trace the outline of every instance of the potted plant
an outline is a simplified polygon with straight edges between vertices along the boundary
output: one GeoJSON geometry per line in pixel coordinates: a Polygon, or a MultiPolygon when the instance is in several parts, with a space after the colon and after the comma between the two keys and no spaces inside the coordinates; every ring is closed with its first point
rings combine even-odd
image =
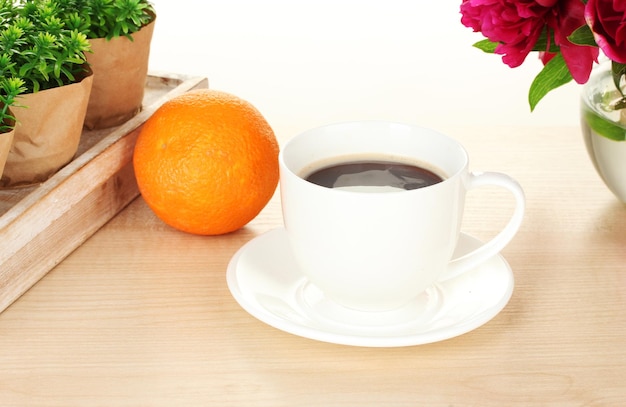
{"type": "Polygon", "coordinates": [[[86,37],[78,28],[84,23],[77,17],[65,22],[58,17],[59,4],[56,0],[20,1],[15,4],[10,0],[0,0],[0,70],[8,77],[14,77],[23,80],[26,91],[18,97],[19,106],[12,109],[16,120],[14,139],[0,183],[3,187],[42,182],[71,160],[76,152],[79,144],[93,76],[87,64],[85,54],[91,49],[86,37]]]}
{"type": "Polygon", "coordinates": [[[584,84],[581,103],[581,124],[588,152],[601,177],[619,199],[626,203],[626,37],[626,2],[611,0],[496,0],[488,2],[477,0],[463,0],[460,8],[463,24],[484,35],[486,39],[474,45],[486,52],[500,54],[504,63],[513,68],[521,65],[531,52],[536,51],[544,66],[530,86],[529,101],[531,112],[548,92],[573,80],[580,84],[584,84]],[[592,69],[597,67],[600,51],[608,59],[598,67],[599,72],[592,77],[592,69]]]}
{"type": "Polygon", "coordinates": [[[25,90],[23,79],[11,77],[6,77],[3,75],[0,79],[0,176],[1,176],[11,147],[15,131],[15,118],[10,108],[15,105],[17,96],[25,90]]]}
{"type": "Polygon", "coordinates": [[[123,123],[135,115],[141,110],[148,68],[150,47],[156,16],[153,6],[146,0],[59,0],[67,19],[74,15],[79,15],[85,22],[83,29],[91,45],[92,52],[87,55],[87,59],[94,73],[94,80],[85,121],[85,127],[92,129],[112,127],[123,123]]]}

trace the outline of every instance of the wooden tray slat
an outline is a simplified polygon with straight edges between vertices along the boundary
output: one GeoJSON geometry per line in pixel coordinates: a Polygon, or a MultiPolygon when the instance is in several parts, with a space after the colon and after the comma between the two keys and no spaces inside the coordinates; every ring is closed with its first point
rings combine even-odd
{"type": "Polygon", "coordinates": [[[132,154],[136,139],[144,122],[167,100],[192,89],[209,87],[206,78],[150,74],[147,83],[143,111],[117,128],[84,132],[76,158],[45,182],[36,186],[0,191],[0,313],[129,203],[139,195],[132,166],[132,154]]]}

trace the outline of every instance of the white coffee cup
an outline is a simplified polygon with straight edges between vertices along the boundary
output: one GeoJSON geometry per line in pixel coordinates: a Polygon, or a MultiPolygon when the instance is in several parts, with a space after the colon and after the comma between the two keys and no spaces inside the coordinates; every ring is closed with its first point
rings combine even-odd
{"type": "Polygon", "coordinates": [[[285,228],[294,257],[303,274],[331,300],[349,308],[368,311],[384,311],[403,306],[436,283],[450,279],[471,270],[503,249],[515,235],[522,222],[525,205],[524,193],[519,184],[507,175],[492,172],[476,173],[468,171],[468,156],[464,148],[454,139],[429,129],[404,124],[376,121],[364,121],[334,124],[313,129],[295,136],[285,144],[279,155],[281,200],[285,228]],[[355,192],[319,186],[303,179],[313,170],[325,165],[351,161],[363,158],[412,163],[431,170],[444,178],[442,182],[415,190],[355,192]],[[451,259],[460,234],[466,191],[484,185],[495,185],[509,190],[515,198],[515,210],[508,223],[495,237],[474,251],[457,259],[451,259]]]}

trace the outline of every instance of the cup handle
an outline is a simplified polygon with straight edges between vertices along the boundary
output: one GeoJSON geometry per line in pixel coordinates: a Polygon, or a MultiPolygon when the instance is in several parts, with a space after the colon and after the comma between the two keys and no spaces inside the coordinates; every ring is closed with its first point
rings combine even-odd
{"type": "Polygon", "coordinates": [[[492,172],[485,172],[483,173],[470,173],[466,186],[467,190],[483,186],[492,185],[498,186],[506,189],[511,192],[515,199],[515,210],[509,221],[502,231],[489,241],[473,251],[458,258],[451,260],[447,269],[443,276],[437,281],[442,282],[454,278],[474,268],[500,252],[512,239],[520,228],[523,218],[525,210],[525,196],[521,187],[517,181],[505,174],[492,172]]]}

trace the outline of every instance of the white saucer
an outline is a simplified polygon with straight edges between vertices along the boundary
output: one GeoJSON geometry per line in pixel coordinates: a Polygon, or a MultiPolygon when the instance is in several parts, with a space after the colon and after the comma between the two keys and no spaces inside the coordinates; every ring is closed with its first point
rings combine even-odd
{"type": "MultiPolygon", "coordinates": [[[[285,229],[279,228],[258,236],[241,247],[231,260],[227,272],[227,280],[230,291],[238,303],[250,314],[269,325],[289,333],[316,340],[338,344],[373,347],[392,347],[424,344],[448,339],[473,330],[486,323],[500,312],[508,302],[512,294],[514,283],[513,273],[504,258],[498,255],[471,271],[454,279],[435,285],[406,306],[396,310],[383,312],[372,312],[358,311],[343,307],[324,297],[323,293],[300,274],[290,251],[285,229]]],[[[467,253],[482,243],[478,240],[462,233],[455,256],[467,253]]]]}

